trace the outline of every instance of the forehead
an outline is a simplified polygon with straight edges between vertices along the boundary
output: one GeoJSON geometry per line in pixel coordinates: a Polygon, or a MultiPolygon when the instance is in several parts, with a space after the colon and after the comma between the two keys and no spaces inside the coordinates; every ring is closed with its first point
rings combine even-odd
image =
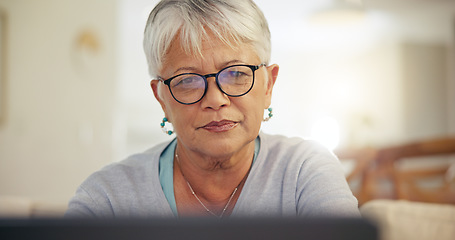
{"type": "Polygon", "coordinates": [[[188,52],[182,45],[180,39],[176,38],[171,45],[164,57],[163,66],[159,73],[165,76],[169,76],[175,74],[180,68],[188,69],[188,68],[197,70],[202,72],[206,70],[215,68],[220,69],[228,65],[233,62],[237,63],[252,64],[259,64],[259,58],[251,45],[246,43],[241,43],[234,46],[231,46],[215,37],[211,36],[202,41],[200,52],[188,52]]]}

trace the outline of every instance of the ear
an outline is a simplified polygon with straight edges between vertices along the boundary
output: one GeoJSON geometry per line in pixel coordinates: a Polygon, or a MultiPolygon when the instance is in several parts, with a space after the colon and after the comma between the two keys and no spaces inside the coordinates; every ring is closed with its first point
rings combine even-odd
{"type": "Polygon", "coordinates": [[[159,93],[159,88],[158,84],[160,84],[160,81],[158,80],[151,80],[150,84],[153,91],[155,97],[160,104],[166,116],[166,107],[164,102],[159,93]]]}
{"type": "Polygon", "coordinates": [[[271,104],[272,93],[274,85],[277,79],[279,70],[279,66],[276,64],[272,64],[274,65],[267,66],[268,80],[266,87],[265,97],[264,109],[268,109],[271,104]]]}

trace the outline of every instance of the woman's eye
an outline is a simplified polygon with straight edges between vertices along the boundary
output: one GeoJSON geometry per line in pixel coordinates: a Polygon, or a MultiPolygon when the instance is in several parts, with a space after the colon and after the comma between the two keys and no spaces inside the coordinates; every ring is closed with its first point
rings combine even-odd
{"type": "Polygon", "coordinates": [[[198,76],[182,76],[181,78],[175,79],[175,84],[174,82],[173,87],[193,87],[191,86],[199,87],[199,86],[201,83],[201,78],[198,76]]]}
{"type": "Polygon", "coordinates": [[[180,84],[190,84],[194,82],[196,80],[192,77],[188,77],[190,78],[185,78],[180,81],[180,84]]]}
{"type": "Polygon", "coordinates": [[[239,77],[246,76],[246,73],[241,71],[229,71],[229,76],[232,77],[239,77]]]}

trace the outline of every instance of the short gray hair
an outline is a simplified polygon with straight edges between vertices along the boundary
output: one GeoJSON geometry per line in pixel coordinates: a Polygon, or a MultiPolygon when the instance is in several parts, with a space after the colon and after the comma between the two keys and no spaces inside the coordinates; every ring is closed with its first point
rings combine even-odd
{"type": "Polygon", "coordinates": [[[270,33],[267,22],[262,12],[252,0],[162,0],[155,7],[150,14],[145,28],[143,45],[149,68],[149,73],[152,78],[156,78],[159,70],[161,69],[166,54],[171,44],[177,36],[180,36],[181,45],[186,53],[193,54],[201,54],[202,50],[202,41],[207,39],[208,30],[218,38],[229,46],[233,48],[242,43],[251,44],[260,59],[262,63],[268,64],[270,60],[271,46],[270,33]]]}

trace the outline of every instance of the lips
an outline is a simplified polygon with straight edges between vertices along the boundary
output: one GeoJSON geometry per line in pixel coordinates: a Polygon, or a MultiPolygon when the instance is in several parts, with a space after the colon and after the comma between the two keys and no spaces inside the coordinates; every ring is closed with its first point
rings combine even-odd
{"type": "Polygon", "coordinates": [[[203,129],[213,132],[223,132],[228,131],[234,128],[238,125],[238,123],[233,121],[227,120],[224,120],[220,121],[213,121],[201,127],[203,129]]]}

